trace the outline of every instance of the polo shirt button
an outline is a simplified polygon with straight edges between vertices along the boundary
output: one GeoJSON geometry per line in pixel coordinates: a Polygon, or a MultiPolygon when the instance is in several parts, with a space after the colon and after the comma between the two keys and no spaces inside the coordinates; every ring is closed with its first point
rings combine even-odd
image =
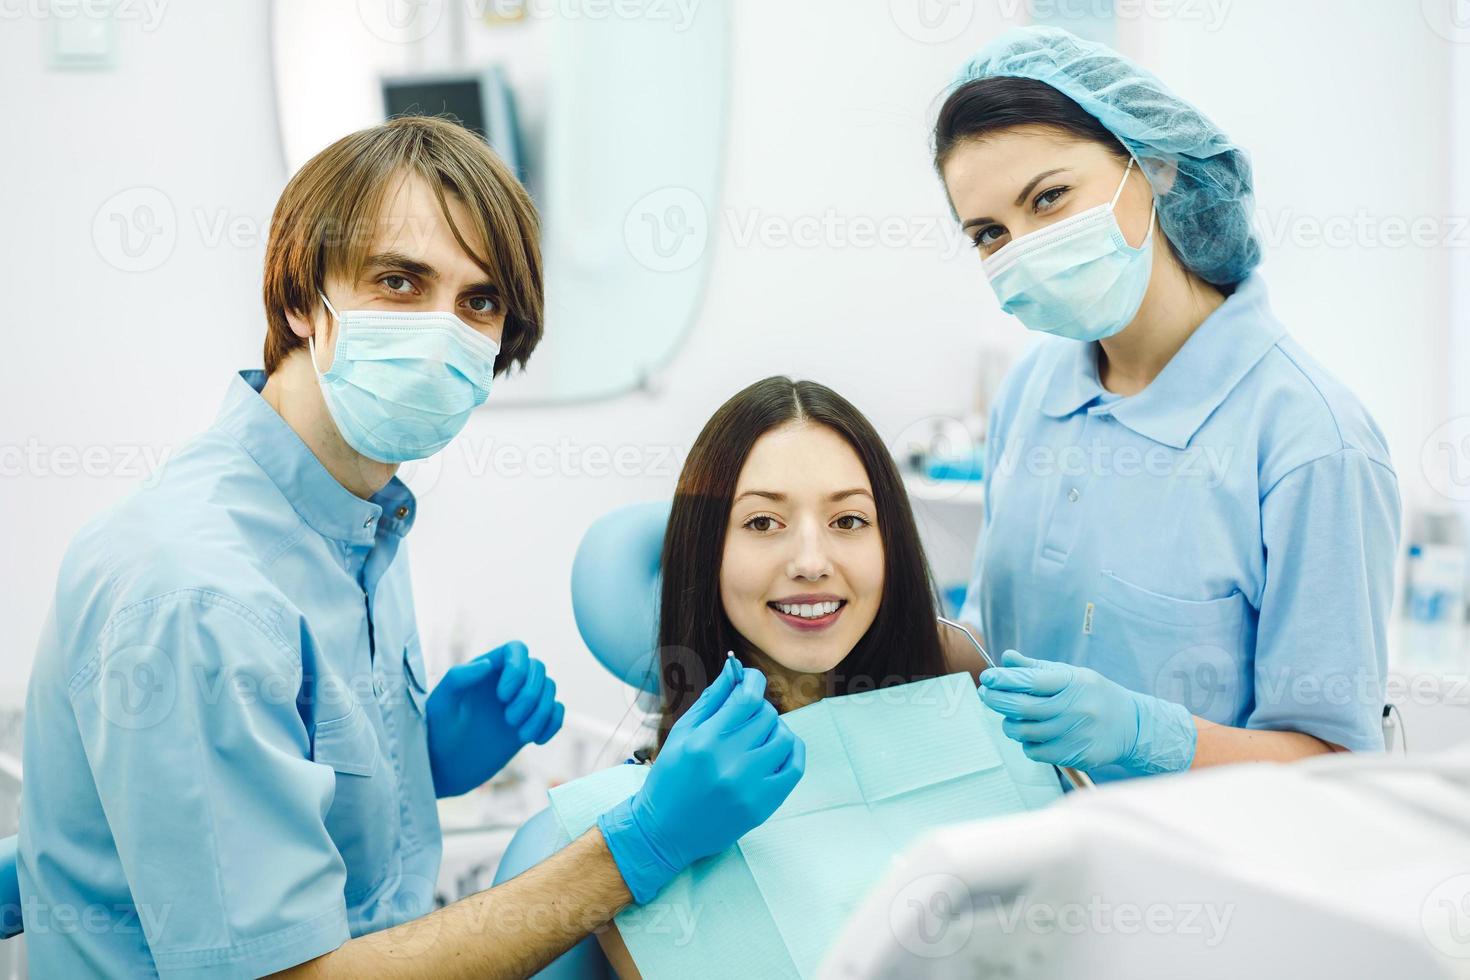
{"type": "Polygon", "coordinates": [[[1068,499],[1070,502],[1074,502],[1078,501],[1080,497],[1080,492],[1076,487],[1070,489],[1068,495],[1068,499]]]}

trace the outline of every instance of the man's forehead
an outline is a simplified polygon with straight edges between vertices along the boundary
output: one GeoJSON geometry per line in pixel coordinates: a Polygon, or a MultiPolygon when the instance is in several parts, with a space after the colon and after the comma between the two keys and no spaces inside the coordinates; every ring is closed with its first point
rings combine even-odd
{"type": "Polygon", "coordinates": [[[483,229],[457,195],[447,191],[443,195],[454,225],[452,227],[432,190],[422,178],[413,175],[388,185],[374,223],[371,244],[365,253],[366,257],[389,255],[405,256],[423,264],[432,266],[443,275],[457,270],[468,276],[481,275],[483,271],[478,263],[490,255],[483,229]],[[479,250],[479,257],[468,255],[455,237],[455,229],[470,247],[479,250]]]}

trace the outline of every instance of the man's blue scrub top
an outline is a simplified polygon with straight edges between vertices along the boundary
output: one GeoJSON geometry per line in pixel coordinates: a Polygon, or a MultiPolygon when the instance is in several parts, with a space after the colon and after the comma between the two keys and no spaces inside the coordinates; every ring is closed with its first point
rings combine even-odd
{"type": "MultiPolygon", "coordinates": [[[[1354,750],[1382,749],[1381,714],[1385,699],[1386,635],[1399,533],[1399,493],[1383,435],[1355,397],[1302,351],[1269,310],[1264,282],[1257,274],[1244,281],[1200,327],[1146,389],[1125,399],[1106,392],[1098,380],[1096,344],[1049,338],[1028,354],[1008,376],[992,410],[988,431],[984,525],[961,617],[979,627],[995,655],[1011,647],[1029,656],[1089,666],[1130,689],[1176,701],[1201,718],[1231,726],[1304,732],[1354,750]]],[[[1105,767],[1092,775],[1115,779],[1122,771],[1105,767]]]]}
{"type": "Polygon", "coordinates": [[[368,502],[339,484],[259,393],[266,376],[247,370],[232,381],[216,422],[133,495],[84,527],[67,551],[30,680],[25,725],[19,872],[30,970],[33,976],[255,977],[328,953],[350,937],[402,922],[430,910],[442,844],[426,744],[424,665],[415,622],[404,539],[415,518],[416,500],[396,477],[368,502]]]}

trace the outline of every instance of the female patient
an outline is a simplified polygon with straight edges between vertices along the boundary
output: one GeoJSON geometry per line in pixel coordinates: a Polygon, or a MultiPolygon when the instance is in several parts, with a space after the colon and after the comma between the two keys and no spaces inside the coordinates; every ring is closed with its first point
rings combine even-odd
{"type": "MultiPolygon", "coordinates": [[[[913,517],[897,468],[874,428],[848,401],[820,384],[774,376],[746,388],[720,408],[701,431],[681,474],[664,542],[659,637],[664,699],[659,741],[722,668],[727,650],[768,677],[767,697],[783,714],[829,696],[871,690],[980,667],[978,660],[947,656],[936,619],[936,601],[913,517]]],[[[602,935],[603,947],[624,979],[638,975],[615,928],[602,935]]]]}
{"type": "Polygon", "coordinates": [[[937,622],[934,594],[908,500],[893,460],[873,427],[847,400],[820,384],[774,376],[744,389],[719,409],[700,433],[681,473],[664,543],[659,638],[665,699],[661,738],[719,672],[727,650],[768,677],[768,698],[783,712],[835,695],[904,683],[949,673],[937,622]]]}

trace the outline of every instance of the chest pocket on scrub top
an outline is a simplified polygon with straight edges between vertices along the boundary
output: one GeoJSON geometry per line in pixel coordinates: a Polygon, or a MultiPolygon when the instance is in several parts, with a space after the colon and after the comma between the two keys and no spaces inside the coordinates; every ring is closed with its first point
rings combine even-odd
{"type": "MultiPolygon", "coordinates": [[[[415,633],[405,644],[403,650],[402,676],[403,696],[397,699],[394,705],[394,728],[398,736],[398,764],[408,785],[414,784],[413,773],[425,773],[429,771],[427,741],[426,702],[428,694],[427,673],[420,642],[415,633]]],[[[414,831],[428,817],[420,813],[408,821],[414,831]]]]}
{"type": "Polygon", "coordinates": [[[324,822],[346,865],[345,899],[350,904],[365,895],[383,879],[393,852],[399,821],[394,778],[388,761],[380,749],[377,734],[367,713],[369,709],[353,699],[346,715],[316,724],[312,760],[333,768],[337,788],[324,822]]]}
{"type": "Polygon", "coordinates": [[[415,636],[407,641],[404,648],[404,681],[408,699],[418,719],[423,719],[427,692],[427,673],[419,639],[415,636]]]}
{"type": "Polygon", "coordinates": [[[1099,574],[1096,587],[1097,605],[1090,618],[1091,635],[1089,645],[1096,653],[1088,664],[1115,681],[1131,689],[1182,704],[1194,715],[1223,724],[1235,724],[1238,709],[1249,695],[1250,655],[1244,648],[1248,602],[1238,589],[1226,597],[1204,600],[1189,600],[1172,597],[1141,587],[1105,570],[1099,574]]]}

